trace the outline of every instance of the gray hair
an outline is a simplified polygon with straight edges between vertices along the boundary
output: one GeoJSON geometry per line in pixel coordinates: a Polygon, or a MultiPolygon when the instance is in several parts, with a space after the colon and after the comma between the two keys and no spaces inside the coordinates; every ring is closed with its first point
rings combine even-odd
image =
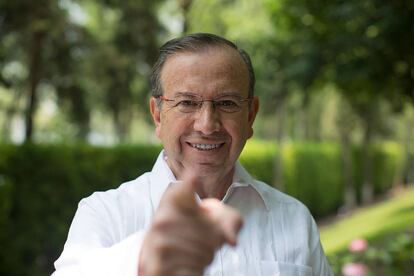
{"type": "Polygon", "coordinates": [[[182,37],[173,39],[165,43],[160,49],[158,59],[154,65],[151,75],[150,81],[151,79],[152,97],[158,97],[164,94],[163,93],[161,82],[161,71],[167,59],[174,54],[187,51],[190,52],[196,52],[212,46],[226,46],[235,49],[240,55],[247,67],[249,78],[249,97],[253,97],[254,95],[255,76],[251,60],[247,52],[242,49],[240,49],[232,42],[222,37],[213,34],[205,33],[195,33],[182,37]]]}

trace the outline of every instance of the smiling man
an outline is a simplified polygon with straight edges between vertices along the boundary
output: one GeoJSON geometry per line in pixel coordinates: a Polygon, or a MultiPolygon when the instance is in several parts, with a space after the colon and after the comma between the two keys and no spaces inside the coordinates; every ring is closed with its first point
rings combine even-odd
{"type": "Polygon", "coordinates": [[[251,177],[237,160],[246,142],[253,134],[252,126],[259,107],[258,98],[254,96],[254,74],[249,56],[230,41],[212,34],[194,34],[169,41],[162,47],[151,78],[153,96],[150,100],[150,110],[156,126],[156,134],[162,142],[164,149],[160,154],[152,171],[113,190],[96,193],[81,201],[71,226],[63,253],[55,263],[55,275],[241,275],[332,275],[320,243],[316,225],[308,211],[300,202],[251,177]]]}
{"type": "MultiPolygon", "coordinates": [[[[194,46],[194,51],[180,51],[168,57],[163,64],[156,64],[162,68],[160,77],[154,77],[155,87],[160,87],[155,92],[150,104],[151,110],[156,126],[156,134],[162,141],[167,158],[167,162],[177,179],[181,179],[184,172],[190,170],[195,173],[203,185],[199,186],[198,193],[199,197],[212,197],[221,199],[232,182],[234,171],[234,166],[247,140],[253,135],[252,125],[258,109],[258,100],[249,89],[250,82],[248,69],[239,52],[229,45],[213,45],[194,46]],[[160,84],[156,85],[157,80],[160,84]]],[[[164,47],[175,49],[174,41],[164,47]]]]}

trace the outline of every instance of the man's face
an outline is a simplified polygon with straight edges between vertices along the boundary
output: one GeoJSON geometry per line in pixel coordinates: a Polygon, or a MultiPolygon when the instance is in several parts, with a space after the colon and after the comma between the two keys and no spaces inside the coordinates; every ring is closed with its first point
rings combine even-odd
{"type": "MultiPolygon", "coordinates": [[[[152,98],[150,104],[152,115],[156,125],[156,134],[162,141],[167,158],[167,162],[178,179],[188,170],[202,177],[215,176],[221,177],[231,174],[235,163],[241,152],[247,139],[253,135],[252,125],[258,109],[258,101],[255,97],[249,107],[248,102],[243,102],[241,110],[234,113],[226,113],[221,111],[210,102],[204,102],[202,106],[198,111],[191,113],[182,113],[179,109],[166,102],[162,103],[160,108],[156,105],[156,100],[152,98]]],[[[248,98],[249,80],[247,67],[236,50],[225,47],[213,47],[204,51],[196,52],[182,52],[167,58],[161,73],[161,82],[165,98],[172,99],[181,94],[188,94],[200,96],[204,99],[211,100],[221,96],[230,94],[245,98],[248,98]]]]}

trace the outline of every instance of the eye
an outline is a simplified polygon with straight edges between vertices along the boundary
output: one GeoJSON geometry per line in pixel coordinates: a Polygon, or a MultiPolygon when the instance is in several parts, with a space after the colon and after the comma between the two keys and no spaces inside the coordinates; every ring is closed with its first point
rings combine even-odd
{"type": "Polygon", "coordinates": [[[217,101],[217,105],[221,107],[227,107],[231,108],[232,107],[238,107],[238,105],[236,101],[232,100],[219,100],[221,101],[217,101]]]}
{"type": "Polygon", "coordinates": [[[199,104],[199,102],[195,100],[181,100],[177,102],[176,106],[185,107],[197,107],[199,104]]]}

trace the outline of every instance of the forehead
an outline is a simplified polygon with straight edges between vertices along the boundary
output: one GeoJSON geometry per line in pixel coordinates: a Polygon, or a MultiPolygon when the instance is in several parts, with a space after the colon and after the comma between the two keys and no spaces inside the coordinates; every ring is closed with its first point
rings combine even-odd
{"type": "Polygon", "coordinates": [[[191,92],[199,94],[211,94],[216,95],[222,93],[235,91],[247,96],[248,91],[249,79],[248,70],[246,65],[237,50],[229,47],[218,46],[211,47],[197,51],[185,51],[177,53],[171,56],[165,61],[161,74],[161,83],[165,94],[174,94],[178,92],[191,92]]]}

